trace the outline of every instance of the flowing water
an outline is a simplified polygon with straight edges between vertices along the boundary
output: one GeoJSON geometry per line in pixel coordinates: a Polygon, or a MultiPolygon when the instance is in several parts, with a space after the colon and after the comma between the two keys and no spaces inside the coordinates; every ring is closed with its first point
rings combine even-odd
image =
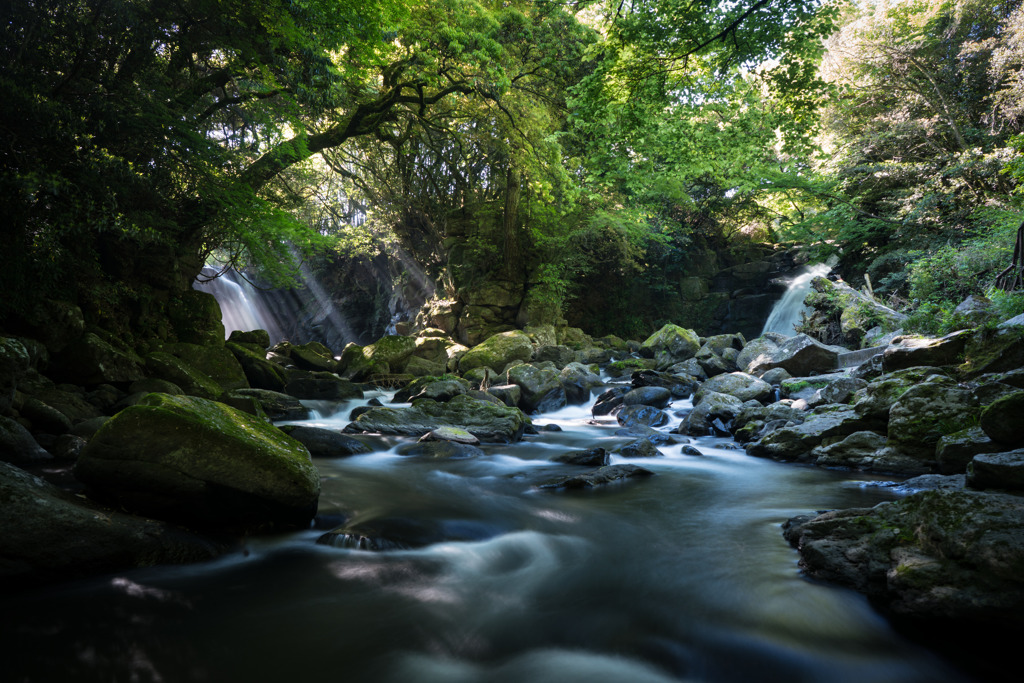
{"type": "MultiPolygon", "coordinates": [[[[436,460],[396,455],[394,448],[408,439],[381,438],[374,454],[316,461],[323,476],[320,526],[385,519],[410,520],[451,540],[412,550],[374,552],[315,545],[320,529],[249,541],[246,551],[207,564],[139,570],[25,593],[1,601],[0,647],[5,681],[102,681],[573,682],[719,681],[928,682],[962,680],[936,656],[902,639],[858,594],[801,579],[796,553],[783,540],[779,525],[793,515],[829,508],[872,505],[896,495],[867,476],[795,466],[749,457],[728,438],[696,438],[702,457],[681,455],[680,445],[661,446],[663,457],[629,461],[655,471],[656,476],[589,491],[545,492],[534,485],[574,469],[546,461],[552,455],[580,448],[624,443],[613,418],[594,422],[585,406],[534,417],[535,424],[559,424],[564,430],[526,437],[520,444],[483,446],[487,455],[471,459],[436,460]]],[[[309,425],[341,427],[354,403],[333,416],[308,420],[309,425]]]]}
{"type": "Polygon", "coordinates": [[[773,307],[761,333],[776,332],[791,336],[795,333],[794,327],[800,323],[802,315],[808,312],[808,308],[804,304],[804,300],[811,290],[811,283],[814,278],[825,276],[833,267],[827,264],[817,264],[806,266],[789,280],[787,288],[780,300],[773,307]]]}

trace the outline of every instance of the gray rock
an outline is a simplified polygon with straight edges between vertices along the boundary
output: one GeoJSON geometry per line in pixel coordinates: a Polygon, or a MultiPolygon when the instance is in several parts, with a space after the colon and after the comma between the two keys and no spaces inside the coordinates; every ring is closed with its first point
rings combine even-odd
{"type": "Polygon", "coordinates": [[[631,478],[653,476],[654,472],[639,466],[627,464],[620,464],[603,467],[590,472],[572,476],[558,478],[539,485],[538,488],[545,489],[567,489],[590,488],[609,484],[613,482],[631,478]]]}
{"type": "Polygon", "coordinates": [[[967,468],[967,486],[978,489],[998,489],[1019,491],[1024,489],[1024,448],[1011,451],[998,453],[989,453],[976,455],[967,468]]]}
{"type": "Polygon", "coordinates": [[[857,391],[866,387],[869,382],[858,378],[844,377],[832,381],[825,387],[820,390],[820,398],[825,403],[830,403],[841,404],[848,403],[853,396],[857,391]]]}
{"type": "Polygon", "coordinates": [[[786,461],[810,461],[812,450],[826,439],[837,437],[841,438],[866,429],[863,419],[850,407],[837,407],[833,409],[819,409],[807,415],[803,424],[787,426],[770,432],[757,441],[746,445],[745,450],[751,455],[786,461]]]}
{"type": "Polygon", "coordinates": [[[462,380],[452,380],[444,380],[432,381],[422,386],[418,393],[410,397],[410,401],[425,398],[441,402],[449,401],[456,396],[467,394],[468,388],[462,380]]]}
{"type": "Polygon", "coordinates": [[[931,474],[927,474],[914,477],[903,482],[895,488],[901,492],[914,493],[921,491],[934,490],[961,490],[965,488],[966,484],[966,475],[962,474],[951,475],[931,474]]]}
{"type": "Polygon", "coordinates": [[[512,407],[517,407],[521,399],[521,390],[519,386],[514,384],[507,384],[488,387],[487,391],[500,400],[507,406],[512,407]]]}
{"type": "Polygon", "coordinates": [[[958,364],[958,358],[963,352],[970,335],[969,331],[958,331],[940,338],[898,337],[884,350],[882,361],[883,369],[887,372],[918,366],[940,366],[958,364]]]}
{"type": "Polygon", "coordinates": [[[1023,313],[1014,317],[1001,322],[997,327],[1000,329],[1024,328],[1024,313],[1023,313]]]}
{"type": "Polygon", "coordinates": [[[1024,445],[1024,391],[1018,391],[997,400],[983,410],[980,419],[980,426],[993,441],[1013,447],[1024,445]]]}
{"type": "Polygon", "coordinates": [[[741,372],[731,372],[713,377],[702,384],[694,396],[694,402],[699,403],[707,393],[713,392],[732,396],[742,401],[748,401],[752,400],[762,402],[767,401],[773,396],[774,392],[770,384],[765,381],[754,376],[741,372]]]}
{"type": "Polygon", "coordinates": [[[937,443],[941,437],[967,428],[977,421],[978,409],[973,402],[970,390],[958,386],[953,380],[939,376],[931,376],[924,381],[908,388],[890,408],[887,432],[890,444],[906,453],[923,461],[934,461],[937,443]]]}
{"type": "Polygon", "coordinates": [[[860,431],[849,435],[840,441],[827,446],[818,446],[810,453],[816,465],[823,467],[839,467],[859,469],[872,469],[877,451],[885,447],[886,443],[886,437],[869,431],[860,431]]]}
{"type": "Polygon", "coordinates": [[[790,373],[783,368],[774,368],[765,372],[761,377],[762,380],[774,386],[780,385],[783,381],[792,377],[790,373]]]}
{"type": "Polygon", "coordinates": [[[0,461],[18,464],[26,464],[53,459],[51,455],[39,445],[25,427],[13,419],[0,415],[0,461]]]}
{"type": "Polygon", "coordinates": [[[431,431],[420,438],[420,441],[448,441],[472,445],[478,445],[480,442],[476,436],[465,430],[457,427],[449,426],[441,426],[431,431]]]}
{"type": "Polygon", "coordinates": [[[736,362],[739,369],[750,373],[750,365],[757,359],[766,359],[770,358],[772,353],[778,348],[780,341],[786,338],[783,336],[772,335],[759,337],[748,342],[738,356],[736,362]]]}
{"type": "Polygon", "coordinates": [[[795,377],[799,377],[831,372],[836,369],[839,354],[846,352],[845,348],[825,345],[805,334],[801,334],[787,340],[774,349],[759,355],[749,363],[747,370],[750,374],[761,375],[772,368],[782,368],[795,377]]]}
{"type": "Polygon", "coordinates": [[[968,465],[976,454],[993,453],[1005,450],[1005,447],[991,440],[980,427],[972,427],[940,438],[936,447],[936,459],[940,473],[949,475],[966,473],[968,465]]]}
{"type": "Polygon", "coordinates": [[[593,389],[603,385],[603,381],[599,375],[594,373],[588,365],[576,362],[572,362],[565,365],[559,374],[559,381],[565,390],[567,402],[571,404],[580,404],[588,402],[591,398],[593,389]]]}
{"type": "Polygon", "coordinates": [[[651,427],[657,427],[662,426],[668,423],[670,418],[666,413],[654,407],[643,405],[631,405],[623,408],[615,415],[619,424],[625,427],[630,427],[634,425],[639,425],[651,427]]]}
{"type": "Polygon", "coordinates": [[[468,431],[484,442],[514,442],[520,439],[529,420],[520,409],[478,400],[462,394],[443,404],[426,398],[418,400],[409,408],[374,408],[360,415],[345,428],[349,432],[374,432],[419,437],[441,426],[454,426],[468,431]]]}
{"type": "Polygon", "coordinates": [[[651,406],[660,409],[666,408],[671,401],[672,397],[672,393],[669,389],[658,386],[644,386],[630,391],[623,396],[623,404],[628,406],[635,405],[642,405],[651,406]]]}
{"type": "Polygon", "coordinates": [[[642,357],[657,359],[659,368],[665,368],[693,357],[701,347],[698,335],[691,330],[671,324],[666,324],[642,343],[639,352],[642,357]]]}
{"type": "Polygon", "coordinates": [[[565,390],[559,381],[559,370],[539,367],[529,364],[523,363],[508,370],[507,375],[509,383],[519,385],[521,392],[519,407],[528,413],[537,412],[548,412],[565,406],[567,402],[565,390]]]}
{"type": "Polygon", "coordinates": [[[684,422],[688,434],[699,435],[712,433],[714,421],[731,422],[740,412],[743,408],[743,402],[736,397],[715,392],[706,392],[687,417],[684,422]]]}
{"type": "Polygon", "coordinates": [[[403,445],[396,449],[396,453],[405,456],[420,456],[438,459],[466,459],[484,455],[484,451],[478,447],[471,444],[444,440],[440,441],[421,441],[415,443],[403,445]]]}
{"type": "Polygon", "coordinates": [[[278,428],[306,447],[312,458],[326,458],[343,457],[372,452],[368,446],[354,437],[326,429],[314,427],[297,425],[284,425],[278,428]]]}
{"type": "Polygon", "coordinates": [[[551,461],[567,464],[594,467],[602,467],[609,464],[609,456],[606,450],[600,447],[590,449],[568,452],[552,457],[551,461]]]}
{"type": "Polygon", "coordinates": [[[662,455],[655,444],[648,438],[642,438],[617,448],[613,452],[623,457],[630,458],[643,458],[658,457],[662,455]]]}
{"type": "Polygon", "coordinates": [[[681,452],[683,455],[698,456],[703,456],[703,453],[698,449],[691,445],[687,444],[682,446],[681,452]]]}

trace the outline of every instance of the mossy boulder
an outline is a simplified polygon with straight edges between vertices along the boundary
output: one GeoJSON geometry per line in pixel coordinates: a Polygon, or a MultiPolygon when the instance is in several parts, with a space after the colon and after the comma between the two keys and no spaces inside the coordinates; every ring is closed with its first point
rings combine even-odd
{"type": "Polygon", "coordinates": [[[710,391],[706,391],[695,405],[693,410],[687,416],[684,422],[686,433],[694,435],[703,435],[715,432],[714,422],[720,421],[724,427],[743,410],[743,401],[731,395],[710,391]]]}
{"type": "Polygon", "coordinates": [[[297,367],[310,371],[316,371],[333,372],[337,369],[338,363],[333,356],[333,352],[323,344],[318,342],[310,342],[302,345],[291,345],[288,354],[297,367]]]}
{"type": "Polygon", "coordinates": [[[837,441],[856,432],[868,430],[863,420],[851,406],[835,406],[828,408],[820,408],[805,415],[802,424],[791,424],[769,432],[755,442],[749,443],[744,447],[750,455],[784,461],[808,461],[812,460],[811,451],[829,439],[837,441]]]}
{"type": "Polygon", "coordinates": [[[888,372],[918,366],[946,366],[959,364],[970,336],[969,331],[958,331],[940,338],[929,338],[902,336],[894,338],[892,343],[882,352],[882,368],[888,372]]]}
{"type": "Polygon", "coordinates": [[[974,426],[951,434],[945,435],[940,438],[936,447],[936,459],[940,473],[948,475],[965,473],[968,465],[975,455],[999,452],[1007,448],[991,440],[979,426],[974,426]]]}
{"type": "Polygon", "coordinates": [[[14,399],[17,383],[30,367],[30,358],[29,353],[24,344],[17,339],[6,337],[0,337],[0,414],[4,413],[9,410],[14,399]]]}
{"type": "Polygon", "coordinates": [[[925,366],[907,369],[887,374],[870,383],[862,389],[857,391],[852,398],[856,411],[865,419],[873,423],[883,431],[888,423],[890,410],[893,404],[911,388],[932,376],[948,377],[945,372],[937,368],[925,366]]]}
{"type": "Polygon", "coordinates": [[[8,589],[148,566],[209,560],[225,551],[225,547],[171,525],[95,506],[13,466],[0,462],[0,525],[5,530],[0,536],[0,577],[8,589]]]}
{"type": "Polygon", "coordinates": [[[999,329],[995,332],[980,331],[971,337],[964,350],[964,363],[958,368],[961,373],[971,377],[987,373],[998,373],[1012,371],[1024,366],[1024,327],[1012,326],[999,329]]]}
{"type": "Polygon", "coordinates": [[[309,410],[294,397],[283,393],[263,389],[249,388],[229,392],[224,396],[224,400],[253,400],[258,403],[259,411],[272,420],[298,420],[305,419],[309,414],[309,410]]]}
{"type": "Polygon", "coordinates": [[[363,398],[363,392],[360,387],[349,380],[345,380],[330,372],[313,372],[303,373],[299,371],[292,371],[294,374],[286,385],[283,392],[296,398],[310,400],[345,400],[363,398]]]}
{"type": "Polygon", "coordinates": [[[515,330],[494,335],[465,352],[459,359],[458,366],[460,372],[464,373],[469,370],[481,367],[488,367],[500,372],[510,363],[514,361],[528,362],[533,357],[533,346],[529,336],[523,332],[515,330]]]}
{"type": "Polygon", "coordinates": [[[694,403],[699,402],[705,393],[712,392],[731,395],[742,401],[754,400],[761,402],[768,401],[774,394],[772,386],[766,382],[754,376],[741,372],[733,372],[718,375],[709,379],[701,385],[694,396],[694,403]]]}
{"type": "Polygon", "coordinates": [[[395,408],[385,407],[373,408],[361,414],[345,430],[353,432],[375,432],[383,434],[422,436],[441,426],[453,426],[466,430],[484,442],[514,442],[520,439],[529,420],[521,410],[487,401],[478,400],[466,395],[459,395],[444,403],[428,399],[417,400],[409,408],[395,408]]]}
{"type": "Polygon", "coordinates": [[[331,458],[344,457],[371,452],[371,448],[357,438],[328,429],[298,425],[284,425],[278,428],[289,436],[305,446],[313,458],[331,458]]]}
{"type": "Polygon", "coordinates": [[[675,363],[681,362],[693,357],[701,347],[700,338],[694,331],[672,324],[666,324],[640,344],[639,354],[646,358],[654,358],[658,364],[658,368],[664,369],[675,363]]]}
{"type": "Polygon", "coordinates": [[[942,436],[952,434],[975,425],[978,419],[978,409],[970,391],[957,385],[956,381],[940,376],[931,376],[924,381],[911,387],[897,399],[889,411],[888,430],[888,445],[898,448],[907,454],[923,461],[934,462],[937,444],[942,436]]]}
{"type": "Polygon", "coordinates": [[[1024,446],[1024,395],[1024,391],[1018,391],[998,399],[981,412],[980,426],[991,439],[998,443],[1013,447],[1024,446]]]}
{"type": "Polygon", "coordinates": [[[748,373],[759,376],[774,368],[782,368],[795,377],[804,377],[812,375],[832,372],[836,369],[839,354],[847,351],[841,347],[831,346],[823,344],[805,334],[799,334],[782,342],[775,349],[766,351],[751,360],[747,368],[748,373]]]}
{"type": "Polygon", "coordinates": [[[159,350],[167,352],[182,360],[214,381],[225,391],[249,387],[249,383],[243,368],[233,353],[222,345],[201,345],[185,343],[163,344],[159,350]]]}
{"type": "Polygon", "coordinates": [[[172,325],[176,339],[181,342],[215,346],[224,344],[226,337],[220,306],[213,294],[190,289],[179,293],[168,302],[167,315],[172,325]]]}
{"type": "Polygon", "coordinates": [[[235,330],[231,332],[228,341],[239,344],[247,344],[256,346],[262,349],[266,349],[270,347],[271,342],[268,330],[259,329],[247,331],[235,330]]]}
{"type": "Polygon", "coordinates": [[[239,363],[251,387],[279,392],[283,391],[288,380],[285,370],[280,365],[267,361],[265,352],[258,352],[244,345],[228,341],[224,347],[231,352],[239,363]]]}
{"type": "Polygon", "coordinates": [[[146,368],[150,375],[173,383],[182,389],[186,394],[207,399],[215,399],[224,393],[221,385],[186,361],[165,351],[155,351],[148,354],[145,358],[146,368]]]}
{"type": "Polygon", "coordinates": [[[97,334],[90,332],[67,346],[59,355],[55,356],[47,373],[55,380],[74,384],[87,385],[128,383],[143,378],[142,361],[136,354],[128,350],[118,348],[100,338],[97,334]]]}
{"type": "Polygon", "coordinates": [[[75,474],[94,495],[139,513],[196,526],[217,528],[303,526],[315,515],[320,487],[319,475],[303,445],[261,419],[219,403],[194,397],[151,394],[146,400],[117,414],[94,435],[76,463],[75,474]]]}
{"type": "Polygon", "coordinates": [[[416,349],[416,338],[397,335],[388,335],[365,347],[352,344],[347,345],[341,354],[338,366],[338,372],[342,377],[356,381],[363,381],[375,375],[384,375],[403,372],[408,359],[416,349]]]}
{"type": "Polygon", "coordinates": [[[520,406],[526,413],[551,411],[565,406],[567,402],[565,390],[560,381],[560,375],[558,369],[541,367],[524,363],[509,369],[507,375],[509,383],[518,385],[521,390],[520,406]]]}

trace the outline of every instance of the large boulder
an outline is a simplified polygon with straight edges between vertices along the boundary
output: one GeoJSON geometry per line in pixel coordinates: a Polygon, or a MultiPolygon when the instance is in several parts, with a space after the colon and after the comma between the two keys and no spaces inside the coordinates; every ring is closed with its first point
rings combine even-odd
{"type": "Polygon", "coordinates": [[[936,339],[904,336],[895,338],[891,344],[883,351],[882,363],[883,369],[887,372],[918,366],[940,366],[957,364],[971,334],[967,331],[959,331],[936,339]]]}
{"type": "Polygon", "coordinates": [[[236,390],[225,395],[222,400],[227,402],[244,404],[254,402],[259,406],[259,410],[269,418],[273,420],[301,420],[309,416],[309,410],[296,398],[286,394],[263,389],[248,388],[236,390]]]}
{"type": "Polygon", "coordinates": [[[782,368],[795,377],[802,377],[830,372],[836,369],[839,355],[846,352],[845,348],[826,345],[805,334],[800,334],[781,343],[775,349],[766,351],[751,360],[747,368],[748,373],[759,376],[774,368],[782,368]]]}
{"type": "Polygon", "coordinates": [[[208,560],[223,552],[226,548],[171,525],[95,506],[11,465],[0,462],[0,526],[5,530],[0,536],[0,575],[7,589],[147,566],[208,560]]]}
{"type": "Polygon", "coordinates": [[[1024,491],[1024,449],[1018,449],[1013,451],[981,454],[975,456],[967,468],[967,484],[973,488],[984,489],[997,489],[1017,491],[1024,491]]]}
{"type": "Polygon", "coordinates": [[[603,386],[603,381],[599,375],[594,373],[589,366],[578,362],[571,362],[563,367],[559,375],[559,381],[565,390],[567,402],[573,404],[585,403],[590,400],[593,388],[603,386]]]}
{"type": "Polygon", "coordinates": [[[250,387],[246,375],[240,363],[232,352],[223,346],[215,345],[201,345],[184,343],[164,344],[160,350],[170,353],[213,380],[225,391],[250,387]]]}
{"type": "Polygon", "coordinates": [[[147,354],[145,361],[147,371],[153,376],[171,382],[176,385],[189,395],[207,399],[217,399],[224,391],[220,384],[185,360],[165,351],[156,351],[147,354]]]}
{"type": "Polygon", "coordinates": [[[785,426],[765,434],[762,438],[745,446],[746,451],[751,455],[785,461],[808,461],[812,459],[811,451],[828,439],[837,440],[859,431],[867,430],[863,420],[851,406],[830,406],[817,409],[806,416],[802,424],[785,426]]]}
{"type": "Polygon", "coordinates": [[[942,370],[930,367],[917,367],[891,373],[879,378],[854,394],[853,398],[854,406],[860,416],[880,430],[884,430],[888,423],[890,410],[893,404],[911,388],[932,376],[948,377],[942,370]]]}
{"type": "Polygon", "coordinates": [[[713,392],[733,396],[744,402],[750,400],[755,400],[761,402],[769,400],[774,394],[772,386],[766,382],[754,376],[741,372],[732,372],[714,376],[702,384],[694,396],[694,403],[699,402],[705,394],[713,392]]]}
{"type": "Polygon", "coordinates": [[[659,368],[665,368],[693,357],[701,347],[699,336],[694,331],[672,324],[667,324],[642,342],[639,352],[643,357],[656,359],[659,368]]]}
{"type": "Polygon", "coordinates": [[[886,445],[886,437],[870,431],[860,431],[853,433],[839,441],[826,446],[817,446],[811,452],[810,456],[819,467],[835,467],[870,470],[875,469],[876,454],[886,445]]]}
{"type": "Polygon", "coordinates": [[[499,372],[503,371],[508,364],[514,361],[529,362],[533,354],[533,346],[529,336],[523,332],[514,330],[494,335],[465,352],[459,359],[458,364],[459,371],[463,373],[474,368],[489,367],[499,372]]]}
{"type": "Polygon", "coordinates": [[[880,504],[874,507],[835,511],[788,521],[785,532],[788,540],[800,551],[802,569],[810,578],[836,583],[865,593],[890,613],[935,624],[935,620],[965,620],[1018,630],[1024,626],[1024,498],[1014,495],[955,490],[937,490],[920,492],[897,502],[880,504]]]}
{"type": "Polygon", "coordinates": [[[731,395],[710,391],[704,393],[693,409],[687,416],[684,422],[686,433],[693,435],[701,435],[721,431],[721,427],[716,427],[716,420],[720,423],[722,427],[728,427],[730,422],[743,410],[743,401],[731,395]]]}
{"type": "Polygon", "coordinates": [[[1024,366],[1024,326],[1000,326],[994,333],[980,332],[973,335],[966,345],[964,353],[965,361],[959,368],[962,372],[970,376],[1011,371],[1024,366]]]}
{"type": "Polygon", "coordinates": [[[23,425],[13,419],[0,415],[0,461],[18,464],[26,464],[52,459],[51,454],[41,447],[23,425]]]}
{"type": "Polygon", "coordinates": [[[540,367],[524,363],[510,368],[507,373],[509,383],[518,385],[521,390],[520,406],[526,413],[539,412],[548,412],[565,406],[567,402],[566,393],[560,381],[560,374],[557,369],[540,367]]]}
{"type": "Polygon", "coordinates": [[[935,456],[939,472],[946,475],[959,474],[965,473],[968,465],[976,455],[1004,451],[1006,447],[991,440],[980,427],[975,426],[950,434],[942,436],[937,443],[935,456]]]}
{"type": "Polygon", "coordinates": [[[529,420],[520,409],[475,399],[461,394],[442,404],[427,398],[414,401],[411,407],[403,408],[377,407],[364,412],[346,427],[346,431],[416,436],[421,436],[441,426],[452,426],[462,428],[484,442],[514,442],[520,439],[529,420]]]}
{"type": "Polygon", "coordinates": [[[261,350],[257,350],[259,346],[237,343],[228,340],[224,347],[233,354],[240,364],[249,384],[253,388],[282,392],[287,384],[287,374],[281,366],[266,359],[266,353],[261,350]]]}
{"type": "Polygon", "coordinates": [[[333,373],[321,371],[322,372],[311,372],[292,377],[285,386],[284,393],[299,399],[312,400],[342,400],[363,398],[363,393],[360,387],[350,381],[342,379],[333,373]]]}
{"type": "Polygon", "coordinates": [[[1017,391],[995,401],[981,412],[980,426],[993,441],[1013,447],[1024,446],[1024,399],[1024,391],[1017,391]]]}
{"type": "Polygon", "coordinates": [[[622,396],[622,403],[626,405],[640,405],[651,406],[660,409],[666,408],[672,400],[672,394],[670,390],[664,387],[656,386],[643,386],[631,390],[622,396]]]}
{"type": "Polygon", "coordinates": [[[142,402],[117,414],[94,435],[76,463],[75,474],[96,495],[131,510],[163,519],[206,527],[304,526],[315,514],[320,487],[319,475],[305,447],[261,419],[219,403],[193,397],[151,394],[142,402]]]}
{"type": "Polygon", "coordinates": [[[64,349],[54,360],[49,371],[55,380],[82,385],[129,383],[144,378],[141,359],[132,352],[116,348],[93,333],[87,333],[64,349]]]}
{"type": "Polygon", "coordinates": [[[539,489],[571,489],[592,488],[631,478],[654,476],[654,472],[645,468],[628,464],[620,464],[606,466],[589,472],[557,478],[539,485],[539,489]]]}
{"type": "Polygon", "coordinates": [[[743,371],[750,372],[750,365],[756,360],[763,357],[768,358],[787,337],[776,333],[770,333],[754,339],[746,343],[744,347],[739,353],[736,359],[737,367],[743,371]]]}
{"type": "Polygon", "coordinates": [[[293,439],[305,446],[313,458],[332,458],[352,456],[371,452],[371,448],[357,438],[328,429],[298,425],[284,425],[278,428],[293,439]]]}
{"type": "Polygon", "coordinates": [[[931,376],[924,381],[911,387],[897,399],[889,411],[888,432],[889,445],[899,449],[909,455],[925,462],[934,464],[937,443],[941,437],[958,432],[977,423],[978,409],[969,389],[960,387],[954,380],[939,376],[931,376]]]}
{"type": "Polygon", "coordinates": [[[365,347],[352,344],[347,345],[341,355],[337,367],[338,374],[344,378],[356,381],[364,381],[372,376],[402,372],[416,348],[416,338],[397,335],[388,335],[365,347]]]}

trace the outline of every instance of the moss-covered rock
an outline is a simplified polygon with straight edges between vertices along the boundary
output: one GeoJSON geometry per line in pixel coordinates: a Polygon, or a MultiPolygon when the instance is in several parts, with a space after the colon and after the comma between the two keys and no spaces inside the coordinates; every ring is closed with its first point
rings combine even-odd
{"type": "Polygon", "coordinates": [[[363,392],[360,387],[349,380],[345,380],[330,372],[314,372],[302,373],[298,371],[292,371],[297,374],[292,376],[285,387],[284,392],[299,399],[316,400],[345,400],[363,398],[363,392]]]}
{"type": "Polygon", "coordinates": [[[978,419],[978,409],[970,391],[957,385],[956,381],[940,376],[931,376],[924,381],[911,387],[897,399],[890,409],[887,434],[890,446],[894,446],[906,453],[923,461],[934,462],[937,443],[942,436],[952,434],[975,425],[978,419]]]}
{"type": "Polygon", "coordinates": [[[694,403],[700,402],[706,392],[713,392],[731,395],[742,401],[754,400],[759,402],[768,401],[774,394],[771,385],[756,377],[742,372],[734,372],[716,375],[702,384],[694,396],[694,403]]]}
{"type": "Polygon", "coordinates": [[[153,376],[173,383],[181,388],[186,394],[207,399],[215,399],[224,393],[221,385],[186,361],[165,351],[156,351],[148,354],[145,359],[147,371],[153,376]]]}
{"type": "Polygon", "coordinates": [[[565,391],[560,381],[559,371],[552,368],[546,368],[524,363],[508,370],[507,375],[509,383],[518,385],[521,390],[520,406],[525,412],[530,413],[537,411],[546,412],[566,406],[567,400],[565,391]]]}
{"type": "Polygon", "coordinates": [[[1024,446],[1024,395],[1024,391],[1019,391],[1000,398],[984,409],[980,418],[980,426],[993,441],[1012,447],[1024,446]]]}
{"type": "Polygon", "coordinates": [[[222,345],[201,345],[185,343],[163,344],[158,350],[168,352],[182,360],[214,381],[225,391],[249,387],[249,383],[241,365],[234,354],[222,345]]]}
{"type": "Polygon", "coordinates": [[[258,352],[246,346],[228,341],[224,347],[231,352],[239,362],[249,384],[253,388],[282,392],[288,380],[286,372],[281,366],[266,359],[264,352],[258,352]]]}
{"type": "Polygon", "coordinates": [[[998,373],[1012,371],[1024,366],[1024,327],[1015,326],[999,329],[993,333],[986,331],[980,331],[972,336],[964,350],[964,361],[958,370],[967,376],[972,377],[987,373],[998,373]]]}
{"type": "Polygon", "coordinates": [[[882,353],[882,368],[887,372],[918,366],[946,366],[959,364],[970,335],[969,331],[958,331],[940,338],[930,338],[903,336],[896,338],[882,353]]]}
{"type": "Polygon", "coordinates": [[[968,465],[976,454],[1000,452],[1006,448],[991,440],[979,426],[974,426],[954,433],[942,436],[939,440],[936,447],[936,458],[939,472],[946,475],[959,474],[965,473],[968,465]]]}
{"type": "Polygon", "coordinates": [[[320,486],[318,474],[305,447],[262,420],[219,403],[193,397],[152,394],[143,402],[117,414],[96,433],[75,464],[75,474],[96,495],[115,502],[124,508],[160,518],[205,527],[303,526],[315,515],[320,486]]]}
{"type": "Polygon", "coordinates": [[[268,330],[259,329],[247,331],[235,330],[231,332],[228,341],[239,344],[247,344],[254,345],[264,350],[270,347],[270,338],[268,330]]]}
{"type": "MultiPolygon", "coordinates": [[[[836,369],[839,354],[845,352],[843,348],[823,344],[805,334],[800,334],[786,340],[773,349],[766,350],[750,361],[747,370],[750,374],[761,375],[773,368],[782,368],[795,377],[802,377],[831,372],[836,369]]],[[[742,353],[739,358],[744,358],[742,353]]]]}
{"type": "Polygon", "coordinates": [[[743,409],[743,401],[730,395],[709,391],[704,393],[684,421],[686,433],[694,435],[702,435],[716,432],[715,424],[716,420],[721,422],[724,427],[743,409]]]}
{"type": "Polygon", "coordinates": [[[461,395],[441,404],[428,398],[417,400],[409,408],[374,408],[360,415],[345,429],[355,432],[375,432],[419,437],[441,426],[454,426],[468,431],[482,441],[499,442],[514,442],[520,439],[529,420],[521,410],[461,395]]]}
{"type": "Polygon", "coordinates": [[[14,399],[17,383],[30,367],[30,358],[29,353],[22,342],[16,339],[7,337],[0,337],[0,414],[4,413],[9,410],[14,399]]]}
{"type": "Polygon", "coordinates": [[[509,331],[491,336],[483,342],[471,348],[461,356],[458,363],[459,370],[462,374],[477,367],[489,367],[500,372],[510,363],[514,361],[528,362],[533,357],[533,346],[529,336],[521,331],[509,331]]]}
{"type": "Polygon", "coordinates": [[[838,440],[859,431],[869,430],[862,418],[850,406],[835,406],[830,408],[820,408],[805,415],[803,424],[785,426],[770,432],[757,441],[746,445],[747,452],[751,455],[785,461],[808,461],[812,459],[811,451],[829,439],[838,440]]]}
{"type": "Polygon", "coordinates": [[[225,395],[224,399],[251,399],[257,401],[262,412],[272,420],[301,420],[309,416],[309,410],[302,405],[296,398],[286,394],[262,389],[251,388],[236,390],[225,395]]]}
{"type": "Polygon", "coordinates": [[[643,357],[656,359],[659,368],[666,368],[675,363],[681,362],[693,357],[701,347],[699,336],[692,330],[686,329],[674,324],[667,324],[642,342],[639,352],[643,357]]]}
{"type": "Polygon", "coordinates": [[[332,351],[323,344],[315,341],[299,345],[291,345],[288,355],[298,368],[311,371],[335,372],[339,363],[334,359],[332,351]]]}
{"type": "Polygon", "coordinates": [[[190,289],[179,293],[168,302],[167,315],[172,325],[175,338],[181,342],[215,346],[224,344],[226,336],[222,320],[222,313],[215,297],[211,293],[190,289]]]}
{"type": "Polygon", "coordinates": [[[91,332],[84,335],[55,356],[48,371],[53,380],[82,385],[113,384],[132,382],[143,378],[142,361],[137,355],[130,351],[118,348],[100,338],[97,334],[91,332]]]}

